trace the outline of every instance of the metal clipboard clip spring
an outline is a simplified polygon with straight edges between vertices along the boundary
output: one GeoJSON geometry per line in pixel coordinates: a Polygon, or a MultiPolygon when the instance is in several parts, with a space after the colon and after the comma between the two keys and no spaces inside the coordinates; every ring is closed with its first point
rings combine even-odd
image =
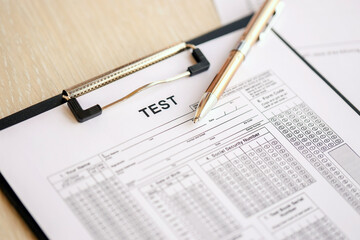
{"type": "Polygon", "coordinates": [[[103,110],[115,104],[123,101],[135,95],[140,92],[157,85],[174,81],[184,77],[189,77],[205,71],[209,69],[210,64],[206,58],[196,46],[184,42],[165,49],[136,61],[115,69],[93,78],[85,82],[63,91],[63,97],[66,101],[71,111],[78,122],[84,122],[97,116],[101,115],[102,111],[103,110]],[[188,67],[186,71],[173,77],[163,80],[151,82],[138,88],[116,101],[102,107],[98,104],[87,109],[82,109],[82,108],[76,98],[108,84],[156,63],[181,52],[187,49],[191,49],[193,58],[195,59],[196,63],[195,65],[188,67]]]}

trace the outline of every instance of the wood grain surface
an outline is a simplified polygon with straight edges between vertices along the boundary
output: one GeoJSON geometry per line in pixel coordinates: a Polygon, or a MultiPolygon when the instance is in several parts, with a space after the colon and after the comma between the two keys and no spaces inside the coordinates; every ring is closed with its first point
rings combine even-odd
{"type": "MultiPolygon", "coordinates": [[[[102,73],[180,41],[187,40],[218,27],[220,23],[213,4],[211,0],[134,0],[130,1],[122,0],[106,0],[102,1],[88,0],[31,0],[0,0],[0,118],[4,117],[50,97],[59,94],[62,90],[102,73]]],[[[0,239],[36,239],[1,192],[0,195],[0,239]]]]}

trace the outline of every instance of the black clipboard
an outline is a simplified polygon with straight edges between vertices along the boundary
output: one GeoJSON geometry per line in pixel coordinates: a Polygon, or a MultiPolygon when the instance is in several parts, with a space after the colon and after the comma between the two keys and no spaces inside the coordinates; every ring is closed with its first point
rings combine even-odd
{"type": "MultiPolygon", "coordinates": [[[[0,119],[0,131],[4,129],[26,120],[66,103],[66,101],[63,97],[63,93],[55,96],[36,104],[2,119],[0,119]]],[[[48,238],[32,216],[20,200],[0,171],[0,188],[5,195],[35,235],[38,239],[48,239],[48,238]]],[[[212,31],[188,41],[186,43],[197,45],[201,44],[245,27],[250,20],[252,15],[246,17],[212,31]]],[[[316,74],[360,116],[360,111],[339,91],[307,61],[281,36],[274,30],[272,30],[284,43],[286,45],[316,74]]]]}

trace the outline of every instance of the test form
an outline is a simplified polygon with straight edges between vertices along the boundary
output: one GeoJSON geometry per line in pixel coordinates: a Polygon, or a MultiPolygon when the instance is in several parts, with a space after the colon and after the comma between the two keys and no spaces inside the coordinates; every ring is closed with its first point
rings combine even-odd
{"type": "MultiPolygon", "coordinates": [[[[67,106],[63,105],[0,132],[0,170],[20,199],[49,238],[54,239],[308,239],[360,239],[360,204],[360,116],[348,105],[272,31],[266,40],[253,48],[247,59],[237,72],[217,106],[201,121],[194,125],[192,121],[197,102],[241,34],[241,30],[199,45],[211,64],[211,68],[205,73],[148,90],[103,112],[101,116],[81,124],[74,120],[67,106]]],[[[84,108],[95,103],[107,104],[126,92],[125,86],[131,88],[178,71],[189,64],[191,57],[183,53],[79,98],[84,108]]]]}

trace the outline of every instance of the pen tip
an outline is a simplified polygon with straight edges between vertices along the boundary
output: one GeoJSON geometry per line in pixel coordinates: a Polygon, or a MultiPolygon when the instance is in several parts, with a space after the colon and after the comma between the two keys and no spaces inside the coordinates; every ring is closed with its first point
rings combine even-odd
{"type": "Polygon", "coordinates": [[[194,124],[195,123],[199,121],[199,117],[194,117],[193,120],[194,124]]]}

